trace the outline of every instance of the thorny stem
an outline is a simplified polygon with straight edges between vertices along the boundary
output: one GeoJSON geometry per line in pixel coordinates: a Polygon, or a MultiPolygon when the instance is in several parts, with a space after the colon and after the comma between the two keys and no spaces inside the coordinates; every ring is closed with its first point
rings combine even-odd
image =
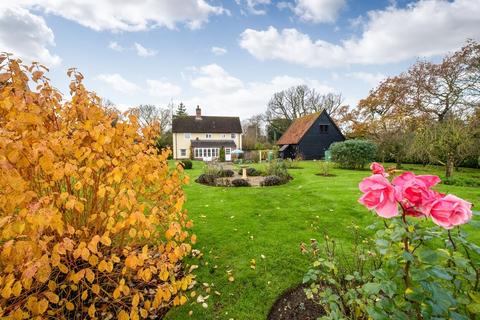
{"type": "MultiPolygon", "coordinates": [[[[407,253],[413,253],[418,247],[418,246],[413,249],[414,250],[410,252],[409,245],[409,236],[408,223],[406,219],[406,215],[405,211],[406,211],[402,204],[400,202],[400,205],[402,209],[402,221],[404,225],[406,231],[406,235],[403,240],[404,244],[404,251],[407,253]]],[[[410,273],[411,260],[407,260],[404,267],[404,281],[406,289],[410,288],[411,284],[410,273]]],[[[405,299],[406,299],[411,302],[412,302],[415,308],[416,316],[419,320],[423,319],[418,305],[416,302],[409,299],[408,299],[405,294],[405,299]]]]}
{"type": "Polygon", "coordinates": [[[458,250],[457,249],[456,245],[452,238],[451,234],[451,230],[448,230],[448,236],[449,240],[452,245],[454,251],[458,250]]]}

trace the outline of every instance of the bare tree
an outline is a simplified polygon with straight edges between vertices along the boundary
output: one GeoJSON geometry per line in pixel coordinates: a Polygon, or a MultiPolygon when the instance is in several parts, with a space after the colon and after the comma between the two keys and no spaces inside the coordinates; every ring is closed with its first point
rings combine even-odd
{"type": "Polygon", "coordinates": [[[341,118],[340,115],[344,112],[346,107],[342,105],[343,101],[343,94],[335,93],[321,94],[315,90],[305,85],[300,85],[275,93],[268,103],[265,115],[265,119],[271,129],[283,133],[286,129],[285,124],[287,125],[297,118],[325,109],[331,117],[337,120],[341,118]],[[287,120],[287,122],[278,120],[287,120]]]}
{"type": "Polygon", "coordinates": [[[159,108],[154,105],[146,104],[145,105],[141,105],[131,110],[137,117],[140,125],[144,127],[152,125],[155,123],[159,123],[161,132],[167,132],[171,125],[172,116],[171,113],[172,112],[169,107],[165,108],[159,108]]]}
{"type": "Polygon", "coordinates": [[[417,101],[416,106],[423,113],[438,121],[444,121],[447,117],[452,115],[465,120],[473,111],[472,106],[478,105],[480,100],[480,47],[479,43],[469,42],[462,49],[444,58],[441,63],[436,64],[431,62],[421,61],[412,66],[406,75],[411,83],[412,93],[416,92],[416,96],[412,96],[412,101],[417,101]]]}

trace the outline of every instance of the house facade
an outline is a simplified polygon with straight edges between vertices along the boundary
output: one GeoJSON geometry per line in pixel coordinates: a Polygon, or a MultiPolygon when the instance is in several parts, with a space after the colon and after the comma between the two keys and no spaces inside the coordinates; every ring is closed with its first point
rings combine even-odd
{"type": "Polygon", "coordinates": [[[325,156],[325,152],[333,142],[343,141],[346,139],[338,127],[325,110],[305,116],[294,120],[293,122],[277,142],[279,149],[280,157],[285,158],[294,158],[300,155],[304,160],[323,159],[325,156]]]}
{"type": "Polygon", "coordinates": [[[225,161],[231,161],[231,152],[236,149],[241,149],[242,143],[242,130],[239,117],[205,116],[201,115],[201,108],[197,106],[195,116],[179,116],[174,118],[172,123],[173,145],[173,155],[174,159],[190,159],[190,158],[207,161],[213,160],[219,157],[222,146],[225,151],[225,161]]]}

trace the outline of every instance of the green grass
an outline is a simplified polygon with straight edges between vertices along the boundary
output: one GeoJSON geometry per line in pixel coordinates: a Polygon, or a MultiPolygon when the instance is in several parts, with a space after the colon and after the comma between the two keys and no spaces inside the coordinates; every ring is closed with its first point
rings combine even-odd
{"type": "MultiPolygon", "coordinates": [[[[284,290],[301,282],[309,264],[309,259],[300,253],[299,246],[301,242],[309,242],[311,238],[320,239],[324,230],[336,238],[341,245],[348,247],[352,240],[352,235],[346,227],[353,223],[365,227],[378,218],[356,202],[360,195],[358,184],[362,178],[369,175],[370,171],[357,171],[337,169],[331,170],[335,177],[325,177],[314,175],[319,172],[318,162],[305,161],[299,165],[303,168],[290,170],[294,180],[285,185],[265,188],[224,188],[199,185],[193,181],[202,171],[202,163],[194,161],[194,169],[186,171],[191,177],[191,183],[185,187],[187,198],[186,207],[195,224],[193,230],[199,239],[194,247],[202,251],[203,258],[191,262],[200,265],[195,272],[199,283],[196,292],[206,296],[202,283],[206,283],[212,288],[207,310],[190,300],[186,305],[169,312],[167,319],[265,319],[272,304],[284,290]],[[250,259],[256,259],[256,270],[250,268],[250,259]],[[227,273],[230,269],[235,280],[229,283],[227,273]],[[215,290],[221,294],[216,296],[215,290]],[[187,315],[192,310],[192,316],[187,315]]],[[[436,190],[456,194],[480,207],[480,188],[441,184],[436,190]]],[[[419,173],[443,175],[442,168],[407,165],[403,168],[419,173]]],[[[480,170],[464,169],[455,173],[460,180],[480,176],[480,170]]],[[[480,234],[471,235],[472,242],[480,243],[480,234]]]]}

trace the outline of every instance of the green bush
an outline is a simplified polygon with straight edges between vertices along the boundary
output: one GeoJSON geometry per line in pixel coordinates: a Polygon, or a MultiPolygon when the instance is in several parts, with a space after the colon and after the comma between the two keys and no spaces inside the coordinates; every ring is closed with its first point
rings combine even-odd
{"type": "Polygon", "coordinates": [[[219,161],[221,162],[225,162],[225,151],[224,147],[221,147],[219,154],[219,161]]]}
{"type": "Polygon", "coordinates": [[[219,171],[219,177],[233,177],[234,173],[234,171],[229,169],[223,169],[219,171]]]}
{"type": "Polygon", "coordinates": [[[336,142],[331,145],[329,150],[331,151],[332,161],[336,162],[341,168],[355,169],[359,169],[364,168],[366,164],[371,162],[374,160],[377,150],[377,148],[375,144],[369,141],[363,140],[349,140],[341,142],[336,142]]]}
{"type": "Polygon", "coordinates": [[[261,182],[261,186],[271,186],[280,185],[286,183],[286,181],[277,176],[266,176],[264,180],[261,182]]]}
{"type": "Polygon", "coordinates": [[[265,172],[267,176],[277,176],[286,182],[292,178],[288,172],[286,163],[284,161],[280,160],[274,160],[270,162],[266,168],[265,172]]]}
{"type": "Polygon", "coordinates": [[[189,170],[187,169],[192,169],[193,165],[192,161],[187,159],[183,160],[179,163],[184,167],[182,168],[189,170]]]}
{"type": "Polygon", "coordinates": [[[194,181],[201,184],[210,185],[215,185],[215,182],[216,176],[208,174],[202,174],[194,181]]]}
{"type": "Polygon", "coordinates": [[[247,180],[243,179],[239,178],[241,179],[235,179],[231,181],[231,184],[236,187],[249,187],[250,185],[250,184],[247,180]]]}
{"type": "MultiPolygon", "coordinates": [[[[250,167],[246,169],[247,176],[259,176],[261,175],[261,171],[256,170],[255,168],[250,167]]],[[[238,172],[239,175],[242,175],[243,173],[243,169],[240,169],[238,172]]]]}
{"type": "Polygon", "coordinates": [[[329,161],[320,161],[319,164],[320,171],[320,175],[325,176],[331,176],[332,163],[329,161]]]}

